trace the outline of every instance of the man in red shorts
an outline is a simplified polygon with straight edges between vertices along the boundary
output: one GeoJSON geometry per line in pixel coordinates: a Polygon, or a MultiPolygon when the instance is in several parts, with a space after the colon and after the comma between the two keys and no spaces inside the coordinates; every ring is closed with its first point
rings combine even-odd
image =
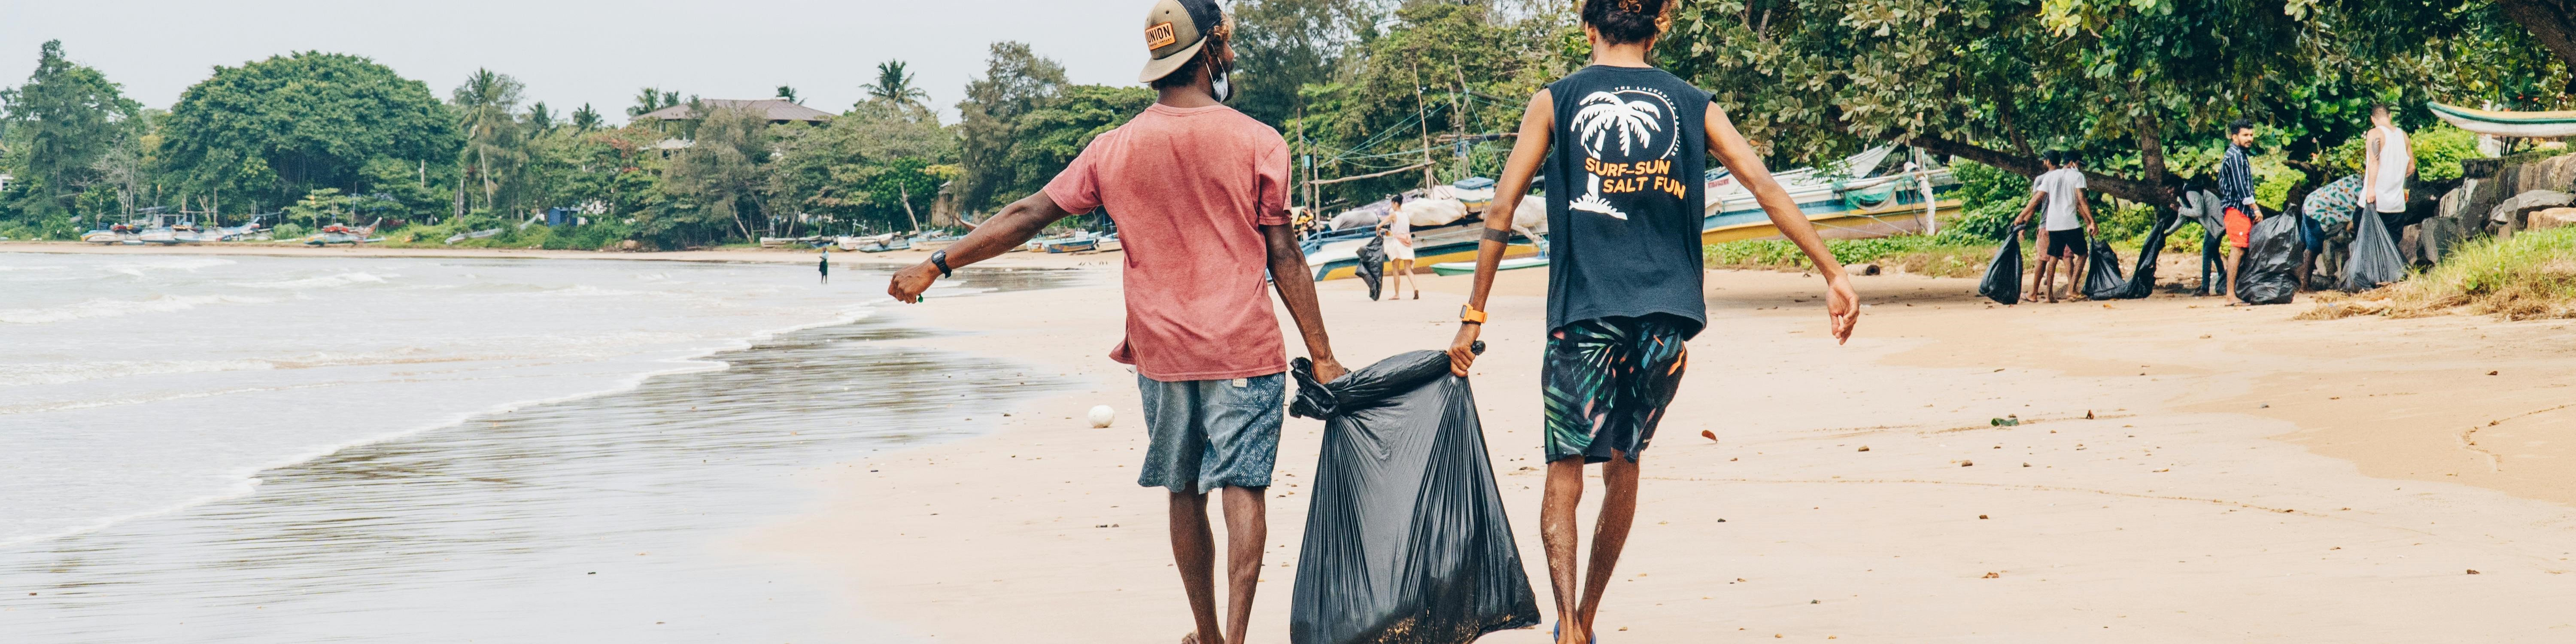
{"type": "Polygon", "coordinates": [[[2250,244],[2250,230],[2264,217],[2256,204],[2255,189],[2256,183],[2251,171],[2247,147],[2255,138],[2255,126],[2250,120],[2238,119],[2229,125],[2229,145],[2218,173],[2219,201],[2223,205],[2227,242],[2236,256],[2223,264],[2227,269],[2228,297],[2235,297],[2237,282],[2243,271],[2250,244]]]}

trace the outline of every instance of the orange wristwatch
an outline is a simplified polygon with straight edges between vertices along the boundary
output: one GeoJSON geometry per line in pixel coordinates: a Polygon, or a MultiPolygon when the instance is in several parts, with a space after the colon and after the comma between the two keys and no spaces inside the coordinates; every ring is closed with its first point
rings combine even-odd
{"type": "Polygon", "coordinates": [[[1461,308],[1460,318],[1463,322],[1481,324],[1487,321],[1487,313],[1476,309],[1471,305],[1462,305],[1461,308]]]}

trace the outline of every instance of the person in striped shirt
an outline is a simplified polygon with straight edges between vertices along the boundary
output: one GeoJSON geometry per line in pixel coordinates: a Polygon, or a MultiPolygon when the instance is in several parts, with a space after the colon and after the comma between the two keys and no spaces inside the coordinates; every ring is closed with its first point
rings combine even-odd
{"type": "Polygon", "coordinates": [[[2236,288],[2250,244],[2250,231],[2263,217],[2255,197],[2255,181],[2251,171],[2248,148],[2255,138],[2254,124],[2250,120],[2239,119],[2229,124],[2228,135],[2229,146],[2222,161],[2217,178],[2220,201],[2223,207],[2227,241],[2237,256],[2225,263],[2229,297],[2235,297],[2236,288]]]}

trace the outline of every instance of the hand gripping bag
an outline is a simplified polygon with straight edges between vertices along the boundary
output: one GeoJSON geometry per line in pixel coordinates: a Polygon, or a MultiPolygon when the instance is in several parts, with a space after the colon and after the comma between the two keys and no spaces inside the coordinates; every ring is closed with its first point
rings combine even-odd
{"type": "Polygon", "coordinates": [[[1290,413],[1324,420],[1326,425],[1292,596],[1290,633],[1293,644],[1466,644],[1487,633],[1536,625],[1540,615],[1501,502],[1467,379],[1451,375],[1445,352],[1418,351],[1392,357],[1323,384],[1314,379],[1311,362],[1299,358],[1291,371],[1299,386],[1290,413]]]}
{"type": "Polygon", "coordinates": [[[1378,236],[1373,238],[1355,253],[1356,275],[1367,285],[1370,298],[1373,302],[1379,299],[1385,267],[1389,259],[1384,250],[1385,236],[1378,236]]]}
{"type": "Polygon", "coordinates": [[[2405,277],[2405,263],[2387,231],[2380,213],[2364,211],[2355,214],[2356,232],[2349,246],[2350,252],[2338,285],[2339,291],[2358,292],[2373,289],[2385,284],[2400,281],[2405,277]]]}
{"type": "Polygon", "coordinates": [[[2267,218],[2255,225],[2251,232],[2247,254],[2240,266],[2236,294],[2239,299],[2254,304],[2286,304],[2291,302],[2297,288],[2297,273],[2301,246],[2296,218],[2285,214],[2267,218]]]}
{"type": "Polygon", "coordinates": [[[1979,293],[2001,304],[2016,305],[2021,295],[2022,259],[2019,238],[2025,226],[2015,225],[2009,229],[1998,252],[1990,263],[1989,268],[1981,281],[1979,293]]]}

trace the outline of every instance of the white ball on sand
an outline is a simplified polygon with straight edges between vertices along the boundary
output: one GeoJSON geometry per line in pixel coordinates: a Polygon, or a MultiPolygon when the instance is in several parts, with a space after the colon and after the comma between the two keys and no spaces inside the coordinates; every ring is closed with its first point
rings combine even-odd
{"type": "Polygon", "coordinates": [[[1103,428],[1110,427],[1113,423],[1115,414],[1114,409],[1106,405],[1099,405],[1094,407],[1089,411],[1088,418],[1093,428],[1103,428]]]}

